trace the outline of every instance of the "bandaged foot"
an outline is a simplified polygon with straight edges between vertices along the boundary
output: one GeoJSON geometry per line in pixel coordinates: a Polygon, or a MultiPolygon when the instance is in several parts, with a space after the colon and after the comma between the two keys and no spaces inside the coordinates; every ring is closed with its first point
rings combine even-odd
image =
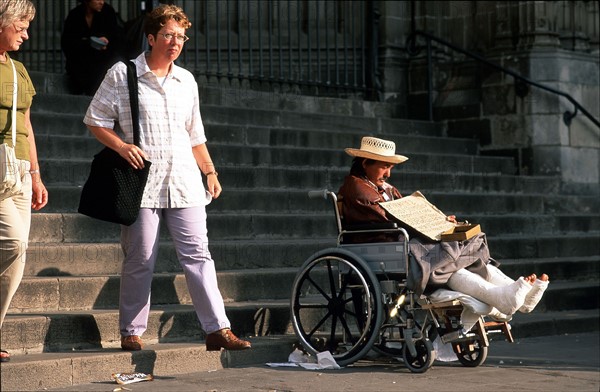
{"type": "Polygon", "coordinates": [[[492,320],[500,322],[508,322],[512,320],[512,315],[507,315],[502,313],[495,308],[492,308],[492,310],[488,315],[492,320]]]}
{"type": "MultiPolygon", "coordinates": [[[[511,278],[506,275],[498,268],[490,264],[486,264],[486,268],[488,272],[488,277],[487,281],[497,286],[504,286],[512,284],[515,280],[511,278]]],[[[535,274],[532,274],[524,278],[528,283],[533,284],[537,278],[535,274]]]]}
{"type": "Polygon", "coordinates": [[[527,295],[532,287],[526,280],[522,277],[508,285],[502,286],[497,286],[487,281],[480,276],[463,269],[453,273],[448,282],[448,286],[453,290],[458,291],[471,296],[485,303],[494,307],[500,312],[508,316],[514,314],[524,303],[527,295]]]}
{"type": "Polygon", "coordinates": [[[524,304],[519,309],[520,312],[525,313],[530,313],[537,306],[549,284],[549,278],[546,274],[542,274],[540,278],[535,280],[532,288],[526,296],[524,304]]]}

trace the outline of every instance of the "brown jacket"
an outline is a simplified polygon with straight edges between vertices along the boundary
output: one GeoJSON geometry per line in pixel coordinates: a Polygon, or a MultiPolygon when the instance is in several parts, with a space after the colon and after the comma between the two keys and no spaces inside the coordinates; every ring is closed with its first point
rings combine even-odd
{"type": "MultiPolygon", "coordinates": [[[[342,205],[342,212],[344,226],[367,224],[390,221],[385,210],[377,203],[381,202],[398,199],[402,197],[399,191],[394,187],[386,183],[383,188],[379,189],[373,184],[364,178],[359,177],[352,175],[348,175],[338,192],[338,200],[342,205]],[[387,194],[387,200],[383,195],[387,194]]],[[[397,236],[381,234],[367,235],[355,235],[348,240],[351,242],[380,242],[393,241],[397,240],[397,236]]]]}

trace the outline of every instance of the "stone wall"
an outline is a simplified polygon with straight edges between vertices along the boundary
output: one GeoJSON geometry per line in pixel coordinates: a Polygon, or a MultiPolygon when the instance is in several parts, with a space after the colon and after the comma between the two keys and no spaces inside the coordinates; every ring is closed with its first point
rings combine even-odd
{"type": "MultiPolygon", "coordinates": [[[[405,42],[413,27],[428,32],[507,68],[529,79],[569,95],[590,112],[596,119],[600,118],[598,103],[600,84],[598,50],[599,12],[598,2],[572,1],[396,1],[380,1],[380,65],[384,99],[404,105],[408,117],[427,118],[427,78],[425,49],[412,58],[407,54],[405,42]]],[[[564,113],[575,109],[568,99],[532,86],[527,87],[516,85],[513,77],[484,66],[463,55],[435,45],[432,55],[434,61],[432,85],[435,117],[448,122],[448,132],[457,136],[480,138],[482,153],[513,155],[518,162],[520,172],[525,174],[561,176],[565,189],[600,191],[600,129],[580,112],[568,124],[563,121],[564,113]]]]}

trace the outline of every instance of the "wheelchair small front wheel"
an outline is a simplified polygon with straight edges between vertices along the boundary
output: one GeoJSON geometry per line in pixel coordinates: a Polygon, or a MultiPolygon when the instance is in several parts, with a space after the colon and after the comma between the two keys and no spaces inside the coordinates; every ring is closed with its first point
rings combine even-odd
{"type": "Polygon", "coordinates": [[[425,338],[414,342],[416,351],[416,356],[412,355],[406,344],[404,345],[402,353],[403,359],[406,366],[412,373],[424,373],[431,367],[435,359],[435,353],[432,342],[428,339],[425,338]]]}
{"type": "Polygon", "coordinates": [[[453,343],[453,349],[457,356],[459,361],[463,366],[468,367],[477,367],[484,363],[487,357],[488,353],[488,347],[482,345],[479,340],[473,340],[471,341],[459,342],[453,343]]]}

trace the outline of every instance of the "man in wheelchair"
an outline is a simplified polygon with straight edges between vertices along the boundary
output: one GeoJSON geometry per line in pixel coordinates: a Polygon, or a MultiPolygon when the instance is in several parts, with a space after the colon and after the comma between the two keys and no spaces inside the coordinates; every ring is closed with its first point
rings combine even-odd
{"type": "MultiPolygon", "coordinates": [[[[549,277],[543,273],[539,278],[534,274],[514,280],[507,276],[496,267],[497,263],[490,256],[485,234],[481,233],[467,240],[435,242],[413,233],[409,246],[411,254],[409,284],[416,294],[429,295],[439,289],[443,288],[466,294],[492,307],[491,317],[506,322],[518,311],[525,313],[531,312],[539,302],[549,283],[549,277]]],[[[394,142],[372,137],[362,137],[360,149],[348,148],[344,151],[354,158],[350,171],[338,193],[338,200],[342,206],[344,224],[351,225],[391,221],[379,203],[401,198],[400,192],[387,182],[395,165],[405,162],[408,158],[401,155],[396,155],[394,142]]],[[[354,235],[350,241],[357,242],[374,242],[397,241],[394,235],[378,233],[354,235]]],[[[456,224],[455,216],[449,216],[448,220],[456,224]]]]}

